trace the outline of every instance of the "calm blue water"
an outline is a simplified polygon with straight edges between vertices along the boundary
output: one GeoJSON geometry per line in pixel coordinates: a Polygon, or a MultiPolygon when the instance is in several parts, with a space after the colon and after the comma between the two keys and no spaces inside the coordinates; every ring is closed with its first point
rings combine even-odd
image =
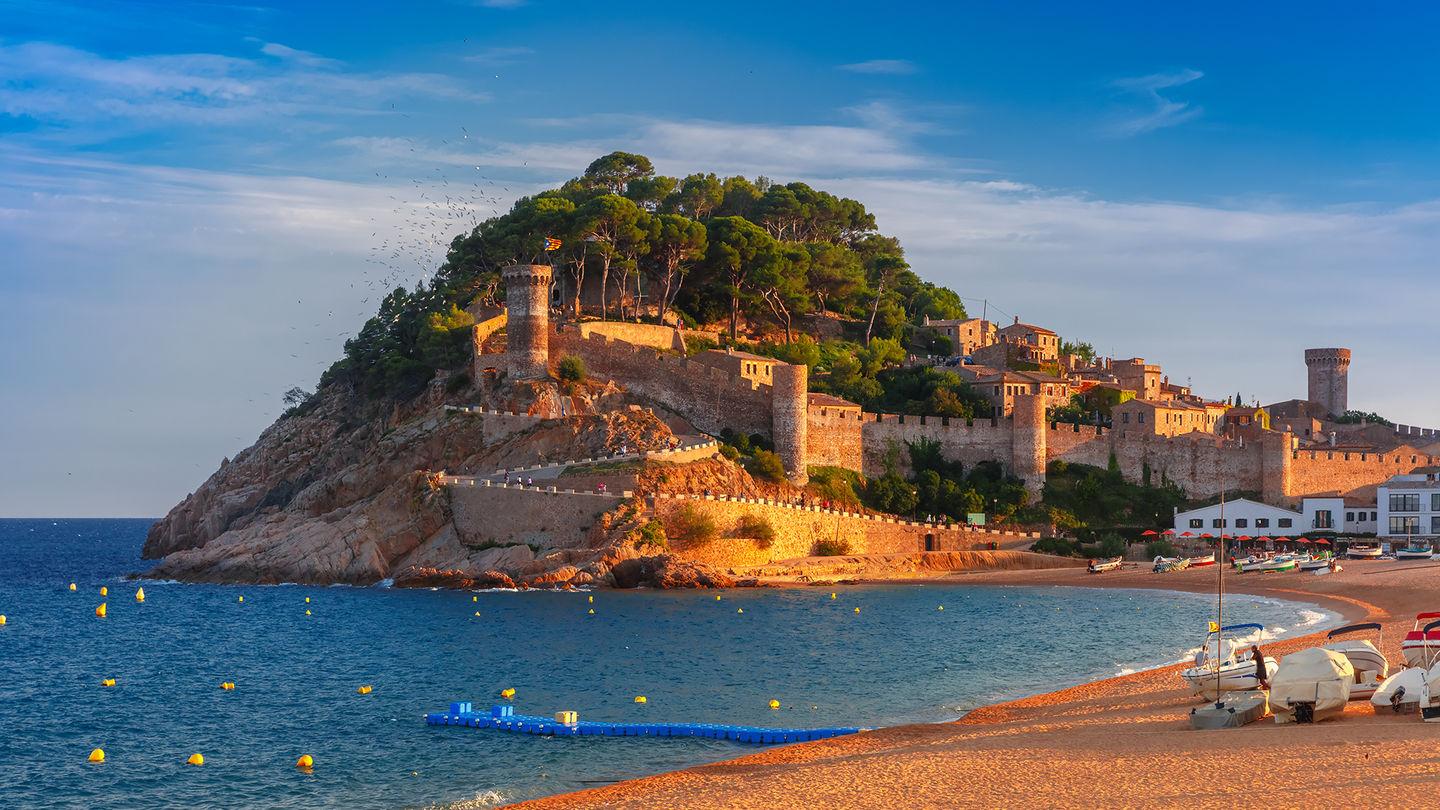
{"type": "MultiPolygon", "coordinates": [[[[799,589],[716,592],[480,593],[359,588],[214,586],[122,582],[120,576],[149,567],[138,556],[148,520],[0,520],[0,720],[0,805],[11,808],[457,808],[484,807],[731,758],[756,748],[700,738],[544,738],[487,730],[425,726],[422,715],[458,700],[497,704],[500,689],[514,687],[516,712],[548,715],[565,708],[593,720],[664,720],[796,727],[891,724],[954,719],[967,708],[1177,660],[1202,637],[1214,600],[1203,596],[1116,590],[966,587],[961,585],[848,587],[799,589]],[[292,767],[302,753],[316,759],[311,774],[292,767]],[[108,754],[103,765],[85,761],[97,746],[108,754]],[[202,768],[183,764],[196,751],[206,756],[202,768]],[[109,617],[93,616],[102,600],[109,617]],[[148,599],[133,600],[140,584],[148,599]]],[[[1258,621],[1279,632],[1316,629],[1332,617],[1296,604],[1238,598],[1227,601],[1227,621],[1258,621]]]]}

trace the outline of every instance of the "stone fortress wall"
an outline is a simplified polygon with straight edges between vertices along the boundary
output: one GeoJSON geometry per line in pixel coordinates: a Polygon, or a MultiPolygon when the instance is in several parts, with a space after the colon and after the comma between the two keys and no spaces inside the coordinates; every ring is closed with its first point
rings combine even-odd
{"type": "MultiPolygon", "coordinates": [[[[940,442],[945,458],[969,466],[994,460],[1037,495],[1044,486],[1046,465],[1054,459],[1105,467],[1113,453],[1127,481],[1141,483],[1148,467],[1153,485],[1168,478],[1196,499],[1235,490],[1261,491],[1269,503],[1290,507],[1306,495],[1329,492],[1357,498],[1373,498],[1375,487],[1391,475],[1434,463],[1434,456],[1409,446],[1379,456],[1298,450],[1288,434],[1267,435],[1262,443],[1223,439],[1202,432],[1168,438],[1149,432],[1045,422],[1043,398],[1020,394],[1012,418],[972,420],[868,413],[828,396],[813,403],[807,396],[805,368],[776,363],[772,386],[684,358],[683,336],[671,327],[610,323],[551,326],[546,308],[540,323],[546,339],[525,338],[518,343],[527,355],[544,346],[552,369],[566,353],[582,357],[591,376],[616,382],[669,408],[705,433],[716,434],[725,429],[771,437],[792,481],[804,483],[808,466],[842,466],[872,477],[882,473],[891,448],[899,448],[899,467],[909,465],[904,443],[926,439],[940,442]]],[[[1345,410],[1348,349],[1317,349],[1305,351],[1313,395],[1324,394],[1328,406],[1345,410]]],[[[1415,432],[1413,445],[1437,439],[1433,431],[1415,432]]],[[[516,317],[511,313],[510,350],[516,352],[516,317]]],[[[515,273],[516,283],[535,274],[515,273]]]]}

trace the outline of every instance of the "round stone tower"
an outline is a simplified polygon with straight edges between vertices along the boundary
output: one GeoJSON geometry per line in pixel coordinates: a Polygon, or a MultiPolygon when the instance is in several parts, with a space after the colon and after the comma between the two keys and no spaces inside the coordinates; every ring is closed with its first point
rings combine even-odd
{"type": "Polygon", "coordinates": [[[506,285],[508,377],[512,380],[544,379],[549,376],[548,360],[549,304],[552,268],[544,265],[515,265],[502,269],[502,279],[506,285]]]}
{"type": "Polygon", "coordinates": [[[792,365],[776,364],[773,369],[772,434],[775,450],[784,465],[788,479],[797,486],[808,483],[806,460],[808,444],[808,367],[804,365],[792,365]]]}
{"type": "Polygon", "coordinates": [[[1045,397],[1037,394],[1015,395],[1012,413],[1013,421],[1012,455],[1015,475],[1023,480],[1025,488],[1033,495],[1032,502],[1038,499],[1046,481],[1046,430],[1045,397]]]}
{"type": "Polygon", "coordinates": [[[1342,348],[1305,349],[1304,355],[1308,376],[1308,400],[1323,404],[1332,416],[1339,416],[1348,409],[1348,367],[1351,361],[1351,350],[1342,348]]]}

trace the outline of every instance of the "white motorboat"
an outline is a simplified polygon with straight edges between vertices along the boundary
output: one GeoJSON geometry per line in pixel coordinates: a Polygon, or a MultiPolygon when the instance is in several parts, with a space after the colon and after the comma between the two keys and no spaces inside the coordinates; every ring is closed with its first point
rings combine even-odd
{"type": "Polygon", "coordinates": [[[1379,546],[1368,544],[1360,544],[1358,545],[1350,545],[1346,551],[1346,556],[1351,559],[1376,559],[1380,558],[1382,554],[1382,550],[1379,546]]]}
{"type": "MultiPolygon", "coordinates": [[[[1427,686],[1428,674],[1424,668],[1410,667],[1401,670],[1393,674],[1380,683],[1370,700],[1377,711],[1382,707],[1390,707],[1395,713],[1401,713],[1403,704],[1419,704],[1422,696],[1428,698],[1428,690],[1427,686]]],[[[1413,705],[1409,711],[1415,711],[1413,705]]]]}
{"type": "MultiPolygon", "coordinates": [[[[1236,649],[1240,638],[1258,638],[1264,628],[1258,624],[1244,624],[1223,627],[1221,631],[1208,633],[1203,648],[1196,654],[1195,666],[1182,670],[1181,676],[1191,688],[1193,694],[1202,696],[1207,700],[1215,700],[1223,693],[1259,689],[1259,681],[1256,677],[1256,662],[1251,659],[1248,649],[1237,658],[1236,649]]],[[[1265,668],[1267,679],[1274,674],[1278,666],[1274,659],[1266,657],[1265,668]]]]}
{"type": "Polygon", "coordinates": [[[1396,549],[1393,554],[1397,560],[1408,560],[1423,559],[1428,560],[1435,553],[1432,547],[1409,547],[1396,549]]]}
{"type": "Polygon", "coordinates": [[[1440,658],[1440,630],[1436,630],[1440,625],[1440,611],[1417,614],[1413,628],[1402,642],[1401,649],[1407,666],[1428,669],[1440,658]]]}
{"type": "Polygon", "coordinates": [[[1269,559],[1253,562],[1247,562],[1238,566],[1239,573],[1264,572],[1274,572],[1294,570],[1298,567],[1300,559],[1293,555],[1284,554],[1269,559]]]}
{"type": "Polygon", "coordinates": [[[1105,560],[1091,560],[1087,569],[1088,573],[1102,573],[1119,569],[1123,563],[1123,557],[1116,557],[1105,560]]]}
{"type": "Polygon", "coordinates": [[[1309,559],[1298,563],[1299,569],[1310,571],[1329,568],[1334,557],[1328,551],[1313,556],[1309,559]]]}
{"type": "Polygon", "coordinates": [[[1216,557],[1213,552],[1210,554],[1205,556],[1192,558],[1189,559],[1189,565],[1192,567],[1198,567],[1214,565],[1216,561],[1216,557]]]}
{"type": "Polygon", "coordinates": [[[1388,662],[1378,648],[1383,645],[1383,627],[1377,623],[1363,623],[1339,628],[1327,634],[1327,643],[1321,648],[1333,651],[1345,656],[1354,670],[1354,680],[1350,692],[1350,700],[1367,699],[1374,695],[1380,683],[1388,677],[1388,662]],[[1366,639],[1343,639],[1331,642],[1337,637],[1372,629],[1380,634],[1374,643],[1366,639]]]}
{"type": "Polygon", "coordinates": [[[1343,712],[1350,698],[1350,691],[1355,679],[1355,673],[1348,659],[1340,653],[1324,648],[1309,648],[1284,657],[1271,683],[1270,708],[1278,723],[1299,723],[1316,722],[1343,712]]]}

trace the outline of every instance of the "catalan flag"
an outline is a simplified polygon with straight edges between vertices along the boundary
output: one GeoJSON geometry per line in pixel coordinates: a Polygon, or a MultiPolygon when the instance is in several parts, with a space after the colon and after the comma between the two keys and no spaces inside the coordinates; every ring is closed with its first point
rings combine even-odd
{"type": "Polygon", "coordinates": [[[548,251],[557,249],[561,247],[562,243],[560,239],[547,237],[545,241],[545,250],[548,251]]]}

